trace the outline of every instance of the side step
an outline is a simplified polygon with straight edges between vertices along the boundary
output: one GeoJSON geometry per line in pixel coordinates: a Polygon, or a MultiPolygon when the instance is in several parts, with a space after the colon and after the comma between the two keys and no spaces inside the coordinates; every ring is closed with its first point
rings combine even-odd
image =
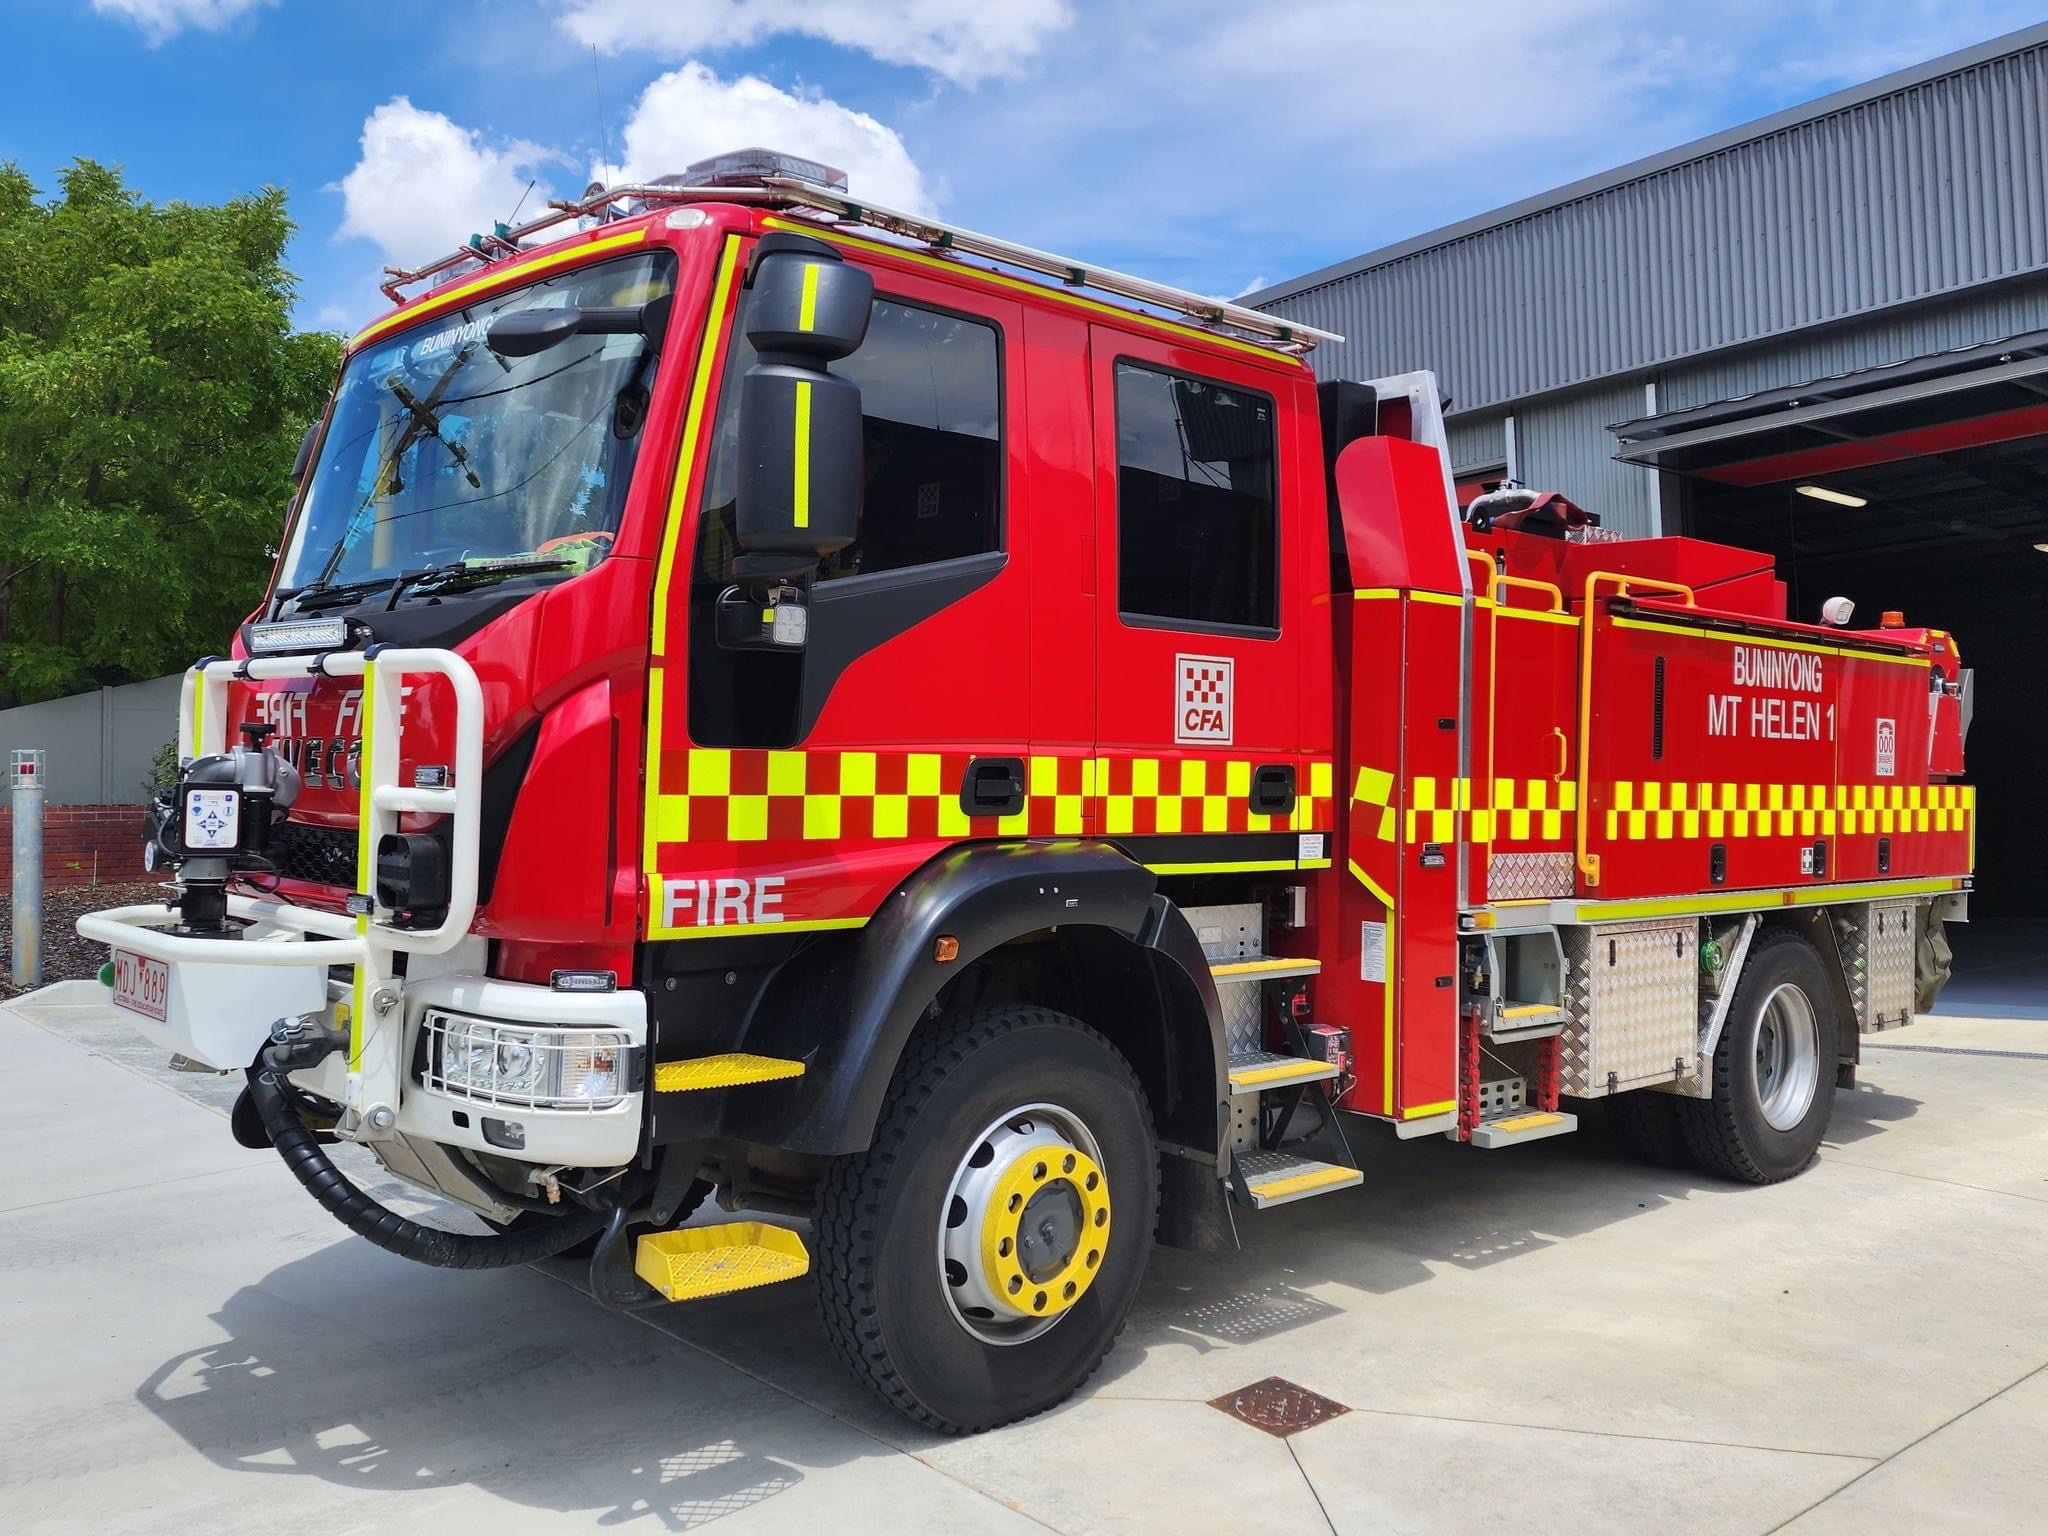
{"type": "Polygon", "coordinates": [[[1322,968],[1318,960],[1286,957],[1255,956],[1240,959],[1212,962],[1212,978],[1219,983],[1263,981],[1318,974],[1322,968]]]}
{"type": "Polygon", "coordinates": [[[1356,1168],[1314,1160],[1279,1151],[1254,1151],[1239,1153],[1234,1160],[1233,1179],[1241,1193],[1241,1201],[1258,1210],[1360,1185],[1364,1175],[1356,1168]]]}
{"type": "Polygon", "coordinates": [[[1486,1149],[1494,1149],[1576,1131],[1578,1123],[1576,1115],[1563,1112],[1528,1111],[1482,1122],[1473,1128],[1470,1138],[1471,1145],[1486,1149]]]}
{"type": "Polygon", "coordinates": [[[759,1287],[803,1276],[809,1271],[809,1255],[800,1237],[793,1231],[756,1221],[739,1222],[651,1233],[638,1239],[633,1270],[641,1279],[670,1301],[694,1300],[759,1287]]]}
{"type": "Polygon", "coordinates": [[[742,1053],[734,1053],[699,1058],[661,1062],[655,1066],[653,1087],[659,1094],[731,1087],[798,1077],[805,1072],[804,1062],[742,1053]]]}
{"type": "Polygon", "coordinates": [[[1232,1095],[1245,1095],[1333,1078],[1338,1075],[1338,1067],[1328,1062],[1264,1051],[1251,1051],[1229,1057],[1228,1076],[1232,1095]]]}

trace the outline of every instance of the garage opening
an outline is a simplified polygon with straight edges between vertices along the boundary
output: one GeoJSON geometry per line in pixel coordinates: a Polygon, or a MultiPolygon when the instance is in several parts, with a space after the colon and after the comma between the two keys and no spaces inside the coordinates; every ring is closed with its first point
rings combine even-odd
{"type": "Polygon", "coordinates": [[[2048,1016],[2048,906],[2041,880],[2048,863],[2048,684],[2048,334],[1617,426],[1622,458],[1681,474],[1680,531],[1769,553],[1786,581],[1792,616],[1815,623],[1830,596],[1854,599],[1859,627],[1894,609],[1908,622],[1949,629],[1975,678],[1975,708],[1966,749],[1981,820],[1971,924],[1951,930],[1958,965],[1942,1013],[2048,1016]]]}

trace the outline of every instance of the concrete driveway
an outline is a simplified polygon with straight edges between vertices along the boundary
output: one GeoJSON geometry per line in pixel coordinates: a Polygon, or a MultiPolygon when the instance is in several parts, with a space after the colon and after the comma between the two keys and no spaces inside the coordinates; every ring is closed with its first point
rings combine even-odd
{"type": "Polygon", "coordinates": [[[1025,1425],[959,1442],[924,1435],[871,1403],[831,1358],[801,1284],[628,1320],[599,1311],[562,1271],[443,1274],[388,1257],[334,1225],[271,1156],[237,1149],[223,1124],[227,1083],[165,1071],[82,983],[70,983],[0,1009],[0,1051],[14,1107],[0,1122],[0,1266],[0,1508],[10,1532],[467,1530],[1068,1531],[1791,1531],[2042,1529],[2048,1491],[2048,1024],[1942,1018],[1868,1043],[1863,1087],[1843,1097],[1820,1165],[1789,1185],[1758,1191],[1626,1163],[1598,1130],[1496,1153],[1359,1136],[1364,1189],[1241,1219],[1245,1249],[1224,1257],[1159,1252],[1125,1340],[1077,1402],[1025,1425]],[[1227,1417],[1208,1401],[1277,1374],[1350,1410],[1284,1440],[1227,1417]]]}

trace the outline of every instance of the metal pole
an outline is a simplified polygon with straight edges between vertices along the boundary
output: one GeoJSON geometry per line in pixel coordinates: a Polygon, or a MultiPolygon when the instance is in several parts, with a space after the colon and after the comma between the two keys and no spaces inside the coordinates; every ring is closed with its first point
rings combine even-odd
{"type": "Polygon", "coordinates": [[[12,911],[11,976],[17,986],[36,986],[42,982],[44,782],[44,752],[40,749],[24,749],[12,753],[12,911]]]}

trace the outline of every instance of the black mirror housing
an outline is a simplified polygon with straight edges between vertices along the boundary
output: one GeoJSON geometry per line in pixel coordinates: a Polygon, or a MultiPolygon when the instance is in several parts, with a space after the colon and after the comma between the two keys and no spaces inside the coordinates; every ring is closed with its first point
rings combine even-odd
{"type": "Polygon", "coordinates": [[[848,265],[831,246],[806,236],[776,234],[763,237],[756,251],[746,323],[747,336],[757,351],[826,363],[852,354],[863,342],[874,300],[874,278],[864,270],[848,265]]]}
{"type": "Polygon", "coordinates": [[[317,420],[306,428],[296,453],[291,475],[294,485],[303,485],[321,423],[317,420]]]}
{"type": "Polygon", "coordinates": [[[500,357],[521,358],[541,354],[583,330],[584,312],[572,307],[522,309],[502,314],[491,321],[486,334],[486,345],[500,357]]]}
{"type": "Polygon", "coordinates": [[[761,363],[750,369],[741,383],[739,458],[734,533],[746,556],[778,558],[760,564],[765,574],[805,569],[851,543],[857,534],[862,463],[862,406],[860,389],[851,382],[788,363],[761,363]]]}

